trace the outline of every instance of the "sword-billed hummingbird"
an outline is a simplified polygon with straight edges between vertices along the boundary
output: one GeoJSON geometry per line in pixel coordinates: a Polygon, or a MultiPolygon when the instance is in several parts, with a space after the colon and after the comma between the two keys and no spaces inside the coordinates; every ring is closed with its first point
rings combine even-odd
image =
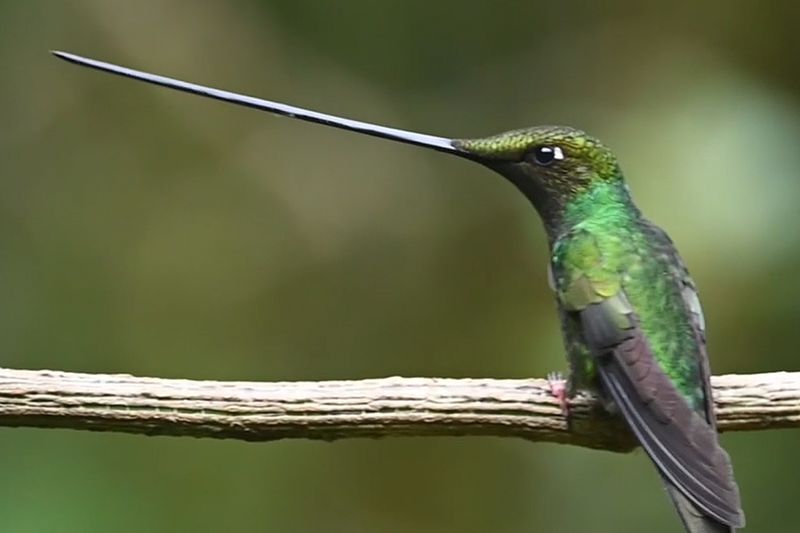
{"type": "Polygon", "coordinates": [[[574,128],[555,126],[532,127],[477,139],[453,139],[416,133],[338,117],[155,75],[62,52],[53,54],[69,62],[158,85],[282,115],[437,150],[480,163],[507,178],[530,200],[543,222],[550,247],[549,278],[556,297],[571,374],[566,392],[563,387],[556,393],[570,395],[582,387],[598,392],[610,410],[620,413],[660,473],[687,532],[729,532],[744,526],[744,516],[729,457],[718,442],[706,346],[704,321],[696,287],[668,235],[644,217],[633,202],[614,154],[596,139],[574,128]]]}

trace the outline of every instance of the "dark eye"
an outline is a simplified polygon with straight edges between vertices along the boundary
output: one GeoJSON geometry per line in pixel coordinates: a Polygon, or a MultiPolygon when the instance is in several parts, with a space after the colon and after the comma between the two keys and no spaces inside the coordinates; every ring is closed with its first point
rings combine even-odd
{"type": "Polygon", "coordinates": [[[541,166],[547,166],[558,160],[564,160],[564,155],[562,149],[557,146],[538,146],[533,151],[533,159],[535,163],[541,166]]]}

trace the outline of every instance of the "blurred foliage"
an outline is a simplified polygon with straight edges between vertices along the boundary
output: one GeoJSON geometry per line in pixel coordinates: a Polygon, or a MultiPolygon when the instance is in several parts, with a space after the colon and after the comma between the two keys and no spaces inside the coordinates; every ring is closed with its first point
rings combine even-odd
{"type": "MultiPolygon", "coordinates": [[[[564,365],[554,307],[545,280],[546,247],[538,220],[523,198],[499,177],[456,158],[235,108],[67,66],[45,53],[56,48],[342,115],[441,135],[476,136],[521,126],[557,122],[586,128],[617,150],[640,207],[673,234],[701,289],[710,328],[711,359],[716,373],[798,370],[800,238],[796,218],[800,186],[800,46],[795,3],[707,2],[652,6],[637,2],[435,2],[412,0],[173,2],[0,2],[0,55],[3,64],[0,203],[0,350],[3,366],[193,378],[264,380],[358,378],[392,375],[503,377],[539,376],[564,365]]],[[[254,444],[4,428],[1,439],[0,530],[7,532],[168,531],[373,532],[676,532],[677,520],[646,458],[488,438],[254,444]]],[[[798,493],[797,431],[727,434],[752,532],[792,532],[800,527],[791,509],[798,493]]]]}

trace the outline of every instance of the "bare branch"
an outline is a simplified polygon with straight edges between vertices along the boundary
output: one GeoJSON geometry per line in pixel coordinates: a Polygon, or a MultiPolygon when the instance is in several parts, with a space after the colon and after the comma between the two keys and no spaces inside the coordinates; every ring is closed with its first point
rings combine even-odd
{"type": "MultiPolygon", "coordinates": [[[[572,416],[570,428],[551,395],[545,379],[457,379],[393,377],[355,381],[287,382],[266,383],[198,381],[95,374],[0,369],[0,426],[83,429],[157,435],[229,438],[253,441],[299,438],[330,440],[357,437],[456,435],[516,436],[535,441],[555,442],[616,451],[630,450],[633,443],[619,421],[604,414],[591,396],[582,394],[571,402],[572,416]]],[[[721,432],[800,427],[800,372],[780,372],[767,374],[714,376],[713,383],[721,432]]]]}

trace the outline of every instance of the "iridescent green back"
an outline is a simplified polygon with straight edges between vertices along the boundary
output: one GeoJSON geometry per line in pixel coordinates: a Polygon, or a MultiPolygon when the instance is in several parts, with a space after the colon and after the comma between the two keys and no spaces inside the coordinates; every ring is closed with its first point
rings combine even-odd
{"type": "MultiPolygon", "coordinates": [[[[569,207],[571,217],[581,220],[567,233],[555,240],[553,248],[553,267],[556,289],[565,293],[562,297],[567,311],[579,310],[590,304],[622,294],[634,312],[656,361],[693,408],[705,417],[706,399],[701,367],[704,350],[694,324],[695,318],[685,299],[682,263],[666,234],[644,219],[630,202],[627,191],[621,183],[603,183],[595,186],[588,194],[573,201],[569,207]]],[[[566,339],[570,356],[580,360],[573,362],[573,370],[592,369],[591,362],[586,362],[587,352],[574,328],[566,327],[564,332],[573,338],[566,339]]],[[[592,376],[582,376],[590,382],[592,376]]]]}

